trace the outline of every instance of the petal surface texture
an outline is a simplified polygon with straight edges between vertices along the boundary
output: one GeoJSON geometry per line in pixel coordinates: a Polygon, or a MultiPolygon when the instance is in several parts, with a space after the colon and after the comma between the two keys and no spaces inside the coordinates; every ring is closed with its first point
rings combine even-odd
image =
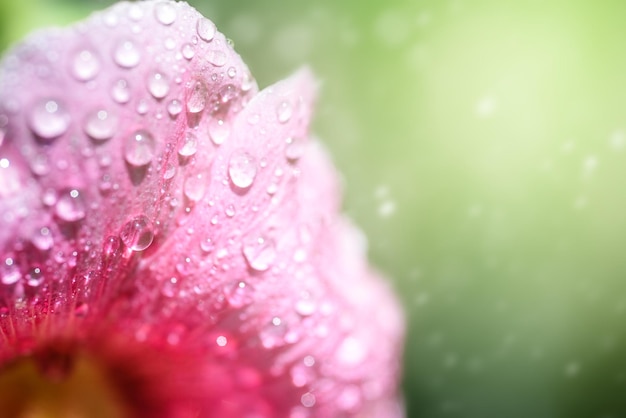
{"type": "Polygon", "coordinates": [[[362,234],[339,214],[341,192],[337,175],[323,147],[308,133],[317,87],[307,68],[259,92],[245,64],[213,23],[184,2],[150,1],[117,4],[69,28],[40,31],[12,49],[0,65],[0,316],[6,343],[0,350],[0,360],[21,354],[27,340],[43,327],[50,336],[61,334],[70,326],[86,339],[104,324],[116,335],[146,349],[193,353],[202,396],[197,407],[201,417],[398,417],[403,415],[397,391],[404,326],[400,308],[382,279],[368,266],[362,234]]]}

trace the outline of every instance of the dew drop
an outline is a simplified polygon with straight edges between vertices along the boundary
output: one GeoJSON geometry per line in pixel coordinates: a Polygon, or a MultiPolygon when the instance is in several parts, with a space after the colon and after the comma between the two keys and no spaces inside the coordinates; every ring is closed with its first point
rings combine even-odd
{"type": "Polygon", "coordinates": [[[187,103],[187,110],[191,113],[198,113],[204,110],[206,104],[207,96],[207,89],[203,82],[199,81],[196,81],[192,89],[189,99],[187,103]]]}
{"type": "Polygon", "coordinates": [[[103,246],[103,252],[105,257],[110,259],[115,257],[119,254],[121,246],[121,239],[117,236],[108,236],[105,240],[103,246]]]}
{"type": "Polygon", "coordinates": [[[124,68],[131,68],[136,66],[139,62],[141,57],[139,48],[132,42],[127,40],[118,44],[114,51],[113,58],[116,63],[120,66],[124,68]]]}
{"type": "Polygon", "coordinates": [[[214,247],[214,245],[211,239],[210,238],[206,238],[200,242],[200,246],[201,250],[205,253],[209,253],[213,251],[214,247]]]}
{"type": "Polygon", "coordinates": [[[156,19],[161,23],[165,25],[171,25],[176,19],[177,15],[176,10],[173,4],[164,2],[156,3],[154,11],[156,19]]]}
{"type": "Polygon", "coordinates": [[[127,163],[133,166],[138,167],[144,166],[150,163],[154,157],[155,153],[155,141],[151,133],[145,130],[138,130],[127,137],[124,149],[124,156],[127,163]]]}
{"type": "Polygon", "coordinates": [[[197,140],[196,135],[192,132],[188,132],[185,137],[183,141],[179,146],[178,153],[181,157],[186,158],[193,156],[197,150],[197,140]]]}
{"type": "Polygon", "coordinates": [[[4,262],[0,264],[0,282],[6,285],[10,285],[14,284],[20,280],[21,274],[19,268],[15,262],[12,257],[7,257],[4,262]]]}
{"type": "Polygon", "coordinates": [[[235,186],[242,189],[248,189],[253,183],[257,173],[256,159],[247,152],[240,149],[241,150],[236,150],[232,153],[229,161],[228,172],[230,179],[235,186]]]}
{"type": "Polygon", "coordinates": [[[216,28],[213,22],[203,17],[200,17],[197,22],[197,32],[199,37],[205,41],[209,42],[212,41],[216,33],[216,28]]]}
{"type": "Polygon", "coordinates": [[[106,110],[100,109],[88,114],[83,129],[88,136],[97,141],[104,141],[110,139],[116,132],[118,125],[118,121],[116,117],[106,110]]]}
{"type": "Polygon", "coordinates": [[[226,207],[225,211],[226,215],[231,218],[236,214],[236,212],[234,206],[231,204],[230,204],[226,207]]]}
{"type": "Polygon", "coordinates": [[[208,62],[213,65],[217,67],[221,67],[225,65],[227,61],[227,56],[223,51],[219,50],[210,50],[206,52],[205,57],[208,62]]]}
{"type": "Polygon", "coordinates": [[[170,100],[167,105],[167,110],[170,115],[170,116],[175,117],[182,112],[182,104],[179,100],[175,99],[170,100]]]}
{"type": "Polygon", "coordinates": [[[136,109],[137,113],[141,115],[145,115],[148,112],[149,108],[147,101],[143,99],[141,99],[138,104],[136,109]]]}
{"type": "Polygon", "coordinates": [[[184,193],[187,198],[192,201],[197,202],[201,200],[206,190],[206,180],[202,174],[198,174],[191,176],[187,177],[184,184],[184,193]]]}
{"type": "Polygon", "coordinates": [[[210,119],[208,129],[209,135],[213,143],[218,146],[224,143],[225,140],[229,137],[230,133],[230,125],[222,119],[210,119]]]}
{"type": "Polygon", "coordinates": [[[151,95],[157,99],[161,99],[165,97],[169,92],[170,88],[169,80],[165,75],[158,71],[154,71],[148,75],[147,84],[147,88],[151,95]]]}
{"type": "Polygon", "coordinates": [[[225,107],[232,101],[239,97],[240,93],[236,86],[231,84],[227,84],[220,89],[217,95],[218,101],[218,109],[225,107]]]}
{"type": "Polygon", "coordinates": [[[236,281],[229,284],[225,287],[225,296],[228,302],[232,307],[237,308],[243,307],[251,302],[254,292],[254,290],[252,286],[243,281],[236,281]]]}
{"type": "Polygon", "coordinates": [[[185,59],[190,60],[194,57],[195,53],[194,48],[190,43],[186,43],[182,46],[181,51],[182,55],[185,59]]]}
{"type": "Polygon", "coordinates": [[[229,67],[227,71],[227,75],[231,78],[234,78],[236,76],[237,72],[236,68],[234,67],[229,67]]]}
{"type": "Polygon", "coordinates": [[[78,189],[66,189],[59,194],[55,208],[55,212],[58,217],[64,221],[69,222],[76,222],[82,220],[86,214],[86,207],[84,199],[81,193],[78,189]]]}
{"type": "Polygon", "coordinates": [[[139,215],[126,223],[123,227],[120,236],[121,239],[124,244],[133,251],[142,251],[149,247],[152,243],[154,238],[154,234],[150,220],[145,215],[139,215]]]}
{"type": "Polygon", "coordinates": [[[176,168],[173,164],[169,163],[167,163],[165,170],[163,174],[163,178],[166,180],[172,179],[176,173],[176,168]]]}
{"type": "Polygon", "coordinates": [[[34,232],[33,236],[31,237],[31,241],[35,247],[42,251],[46,251],[51,249],[54,244],[54,241],[50,230],[46,227],[42,227],[34,232]]]}
{"type": "Polygon", "coordinates": [[[244,256],[249,265],[253,270],[260,271],[266,271],[272,264],[276,257],[276,250],[274,241],[263,236],[252,236],[245,239],[243,243],[242,250],[244,256]]]}
{"type": "Polygon", "coordinates": [[[69,126],[71,120],[70,115],[65,106],[55,99],[45,99],[36,103],[32,108],[29,117],[29,124],[32,131],[40,138],[50,140],[57,138],[66,132],[69,126]]]}
{"type": "Polygon", "coordinates": [[[302,299],[295,303],[295,309],[297,313],[303,316],[309,316],[316,312],[316,306],[315,302],[309,299],[302,299]]]}
{"type": "Polygon", "coordinates": [[[80,81],[85,81],[93,79],[100,71],[100,62],[96,55],[91,50],[82,50],[75,55],[72,64],[72,72],[76,79],[80,81]]]}
{"type": "Polygon", "coordinates": [[[287,139],[287,145],[285,149],[285,155],[288,160],[295,161],[299,159],[302,155],[304,151],[304,147],[301,140],[297,138],[291,138],[291,137],[287,139]]]}
{"type": "Polygon", "coordinates": [[[117,102],[121,104],[127,103],[130,98],[130,88],[127,81],[124,79],[118,79],[113,85],[111,91],[111,95],[113,99],[117,102]]]}
{"type": "Polygon", "coordinates": [[[44,280],[44,276],[43,273],[39,267],[35,267],[28,272],[26,276],[26,281],[27,285],[33,287],[37,287],[42,284],[44,280]]]}
{"type": "Polygon", "coordinates": [[[292,108],[291,104],[287,101],[282,101],[278,106],[276,110],[278,121],[281,123],[285,123],[289,121],[292,116],[293,111],[292,108]]]}

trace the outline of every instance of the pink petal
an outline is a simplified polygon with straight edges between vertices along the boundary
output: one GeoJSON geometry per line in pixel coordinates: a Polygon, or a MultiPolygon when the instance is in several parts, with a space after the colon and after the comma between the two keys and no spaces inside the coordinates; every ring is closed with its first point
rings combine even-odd
{"type": "Polygon", "coordinates": [[[0,302],[18,329],[25,328],[30,316],[44,317],[54,310],[71,319],[76,308],[94,320],[113,321],[120,332],[153,349],[163,346],[199,349],[204,354],[197,367],[207,378],[207,416],[239,416],[254,410],[261,416],[402,416],[396,393],[404,320],[390,291],[366,264],[363,241],[353,227],[339,215],[340,193],[336,174],[320,144],[307,138],[316,87],[307,69],[258,93],[246,67],[214,25],[183,2],[121,3],[69,29],[44,32],[29,39],[4,58],[0,70],[0,251],[6,255],[0,262],[0,302]]]}

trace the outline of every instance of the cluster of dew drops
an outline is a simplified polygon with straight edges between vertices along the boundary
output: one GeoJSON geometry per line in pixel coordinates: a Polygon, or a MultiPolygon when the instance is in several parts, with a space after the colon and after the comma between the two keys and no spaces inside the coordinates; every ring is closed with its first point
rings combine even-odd
{"type": "MultiPolygon", "coordinates": [[[[150,95],[159,102],[163,102],[165,111],[174,120],[184,111],[191,115],[199,115],[209,107],[211,112],[219,115],[220,107],[226,108],[244,92],[250,90],[254,83],[249,73],[243,75],[241,91],[232,84],[225,84],[217,94],[215,103],[209,103],[208,90],[202,80],[190,81],[188,98],[182,100],[176,97],[165,101],[170,91],[172,82],[182,83],[181,76],[171,80],[163,71],[153,70],[146,75],[145,87],[150,95]]],[[[74,120],[70,112],[61,99],[46,97],[30,106],[26,119],[28,126],[41,145],[51,144],[68,132],[74,120]]],[[[103,247],[104,257],[117,255],[124,247],[132,252],[145,251],[154,241],[154,224],[146,215],[140,214],[125,222],[117,236],[106,237],[103,247]]],[[[43,205],[52,208],[53,215],[64,224],[79,224],[87,215],[89,205],[84,192],[78,188],[66,188],[62,190],[44,190],[42,198],[43,205]]],[[[130,168],[143,168],[149,166],[156,157],[157,142],[150,129],[140,128],[123,138],[123,158],[130,168]]],[[[79,122],[84,133],[96,145],[105,143],[117,134],[120,121],[115,112],[108,108],[100,107],[87,113],[79,122]]],[[[175,59],[193,61],[198,47],[212,43],[217,33],[215,25],[209,20],[200,16],[196,22],[196,35],[181,45],[170,36],[163,41],[165,49],[172,52],[178,48],[175,59]]],[[[238,188],[244,190],[251,187],[257,174],[258,164],[254,156],[242,149],[236,149],[230,156],[227,172],[231,182],[238,188]]],[[[69,68],[71,76],[79,82],[89,85],[102,70],[100,57],[94,50],[80,49],[74,53],[69,68]]],[[[243,242],[242,252],[251,268],[261,272],[268,268],[275,256],[274,243],[263,235],[243,242]]],[[[0,262],[0,282],[6,285],[13,285],[24,279],[28,286],[37,287],[44,281],[43,270],[40,266],[32,267],[27,274],[23,275],[16,258],[10,254],[0,262]]],[[[140,64],[144,51],[131,39],[122,39],[116,43],[111,55],[113,62],[122,69],[132,69],[140,64]]],[[[193,202],[203,198],[207,181],[201,173],[185,179],[183,190],[186,198],[193,202]]],[[[209,137],[216,146],[220,146],[231,132],[225,117],[211,118],[208,128],[209,137]]],[[[110,95],[113,101],[122,106],[131,102],[132,90],[128,80],[120,77],[110,87],[110,95]]],[[[46,252],[53,248],[54,240],[51,228],[44,226],[32,232],[31,242],[39,251],[46,252]]],[[[162,25],[171,26],[177,19],[177,6],[164,2],[154,5],[154,18],[162,25]]],[[[178,146],[178,155],[184,159],[191,158],[197,152],[198,140],[194,132],[188,131],[178,146]]],[[[221,68],[229,61],[226,53],[219,49],[204,49],[202,58],[214,67],[221,68]]],[[[49,162],[40,154],[31,159],[31,168],[36,176],[42,176],[50,172],[49,162]]],[[[276,108],[276,118],[281,123],[289,122],[293,111],[290,101],[284,101],[276,108]]],[[[286,159],[295,160],[300,157],[302,146],[295,139],[287,138],[286,159]]],[[[9,112],[5,114],[0,110],[0,148],[4,141],[9,123],[9,112]]],[[[113,12],[102,16],[102,23],[112,28],[118,25],[120,16],[113,12]]],[[[143,18],[143,9],[131,5],[128,9],[128,19],[137,22],[143,18]]],[[[100,191],[105,193],[116,186],[106,173],[99,184],[100,191]]],[[[143,99],[138,101],[135,111],[140,115],[147,115],[151,102],[143,99]]],[[[176,171],[174,165],[168,163],[162,172],[165,180],[173,178],[176,171]]],[[[57,259],[66,262],[69,258],[75,265],[78,254],[75,250],[68,256],[58,255],[57,259]]],[[[11,166],[10,159],[0,156],[0,173],[11,166]]],[[[230,67],[225,70],[226,76],[233,80],[237,75],[237,68],[230,67]]],[[[235,213],[234,205],[227,205],[226,215],[231,218],[235,213]]],[[[252,115],[248,121],[252,126],[258,123],[259,115],[252,115]]],[[[271,195],[276,192],[277,185],[273,182],[266,191],[271,195]]],[[[100,163],[105,168],[110,162],[110,157],[104,156],[100,163]]],[[[211,240],[201,242],[204,250],[212,245],[211,240]]],[[[165,116],[158,111],[155,116],[158,120],[165,116]]],[[[10,111],[11,103],[2,105],[10,111]]],[[[211,77],[214,82],[218,76],[214,73],[211,77]]]]}

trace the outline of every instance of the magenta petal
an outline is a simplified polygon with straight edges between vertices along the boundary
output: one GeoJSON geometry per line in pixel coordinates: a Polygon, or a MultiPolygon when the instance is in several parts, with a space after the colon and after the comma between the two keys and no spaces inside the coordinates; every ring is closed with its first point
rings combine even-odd
{"type": "Polygon", "coordinates": [[[36,34],[5,57],[0,68],[0,251],[0,307],[17,333],[54,312],[59,327],[80,317],[87,323],[107,322],[122,335],[153,350],[163,347],[202,354],[196,364],[206,396],[199,406],[203,416],[236,416],[256,412],[258,416],[322,417],[336,416],[401,417],[397,393],[404,319],[390,291],[366,263],[364,239],[340,214],[340,186],[334,169],[320,143],[310,139],[309,127],[317,86],[307,68],[259,93],[244,64],[215,26],[183,2],[121,3],[73,27],[36,34]]]}

